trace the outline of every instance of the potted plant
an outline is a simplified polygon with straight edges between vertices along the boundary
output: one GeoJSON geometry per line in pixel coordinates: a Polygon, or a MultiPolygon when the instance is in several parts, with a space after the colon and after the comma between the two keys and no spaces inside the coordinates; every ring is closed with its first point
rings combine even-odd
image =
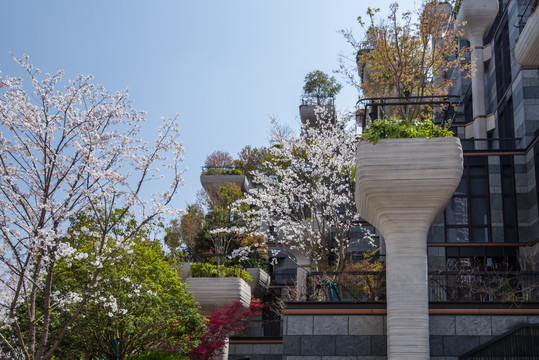
{"type": "Polygon", "coordinates": [[[249,284],[252,280],[248,273],[239,266],[228,267],[224,265],[215,265],[208,263],[190,263],[190,277],[186,279],[186,289],[193,294],[193,299],[201,304],[201,313],[207,315],[213,312],[221,309],[226,305],[230,305],[239,302],[244,310],[248,308],[251,300],[251,290],[249,284]]]}
{"type": "Polygon", "coordinates": [[[406,121],[395,119],[375,120],[370,128],[366,129],[357,147],[356,180],[356,203],[360,216],[376,227],[385,239],[386,246],[387,325],[389,359],[409,358],[412,353],[415,359],[429,359],[427,256],[426,241],[427,233],[431,223],[442,210],[459,183],[462,175],[462,149],[458,138],[451,137],[451,133],[435,125],[430,121],[406,121]]]}
{"type": "Polygon", "coordinates": [[[313,125],[320,121],[326,121],[335,123],[336,119],[334,103],[335,96],[340,92],[342,85],[338,83],[334,77],[330,77],[325,73],[319,70],[316,70],[309,73],[305,76],[302,100],[302,104],[300,107],[300,118],[304,124],[313,125]]]}

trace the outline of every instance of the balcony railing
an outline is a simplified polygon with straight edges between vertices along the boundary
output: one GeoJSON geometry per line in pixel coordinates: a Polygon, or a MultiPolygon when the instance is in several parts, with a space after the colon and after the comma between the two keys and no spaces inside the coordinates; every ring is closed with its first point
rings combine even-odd
{"type": "Polygon", "coordinates": [[[333,106],[335,102],[335,98],[333,97],[322,96],[318,97],[310,95],[302,95],[301,97],[301,101],[302,105],[321,105],[319,106],[329,105],[333,106]]]}
{"type": "MultiPolygon", "coordinates": [[[[503,302],[508,303],[539,302],[539,272],[507,271],[497,271],[493,270],[483,271],[461,270],[463,271],[430,271],[428,275],[429,283],[429,301],[434,302],[503,302]]],[[[307,292],[306,297],[307,301],[335,301],[340,300],[350,302],[362,302],[385,301],[386,292],[385,285],[385,272],[366,272],[353,272],[331,273],[311,272],[307,278],[307,292]]]]}
{"type": "Polygon", "coordinates": [[[356,105],[358,108],[363,107],[362,112],[362,118],[358,120],[363,128],[367,125],[369,121],[386,116],[388,112],[394,111],[398,107],[405,109],[415,107],[419,107],[423,110],[427,110],[434,115],[435,123],[448,127],[455,121],[457,117],[463,115],[456,111],[460,106],[461,97],[449,95],[443,96],[421,96],[365,98],[358,100],[356,105]]]}

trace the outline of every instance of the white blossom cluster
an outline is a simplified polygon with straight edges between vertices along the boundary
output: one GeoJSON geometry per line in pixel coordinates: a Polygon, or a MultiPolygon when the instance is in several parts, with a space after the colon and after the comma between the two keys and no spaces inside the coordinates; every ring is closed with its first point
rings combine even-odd
{"type": "MultiPolygon", "coordinates": [[[[268,171],[255,173],[253,183],[260,184],[249,192],[241,203],[246,203],[251,209],[245,217],[249,228],[266,229],[274,228],[277,235],[277,240],[289,253],[298,250],[310,257],[316,267],[332,256],[334,270],[341,270],[346,256],[351,229],[357,225],[359,217],[355,209],[353,182],[355,159],[355,132],[339,123],[320,122],[315,126],[303,126],[301,135],[297,138],[277,129],[273,131],[272,146],[269,150],[272,159],[263,165],[268,171]]],[[[269,230],[268,237],[272,238],[269,230]]],[[[274,122],[274,126],[280,126],[274,122]]]]}
{"type": "MultiPolygon", "coordinates": [[[[96,288],[100,270],[115,251],[107,242],[113,236],[118,219],[135,213],[140,227],[116,240],[115,248],[128,247],[131,237],[141,228],[159,220],[162,213],[176,213],[167,206],[183,181],[180,166],[185,152],[182,143],[178,141],[179,133],[177,118],[162,121],[154,142],[148,143],[140,139],[145,114],[135,109],[129,101],[127,90],[109,94],[101,85],[92,84],[92,76],[79,76],[68,82],[62,80],[63,72],[41,75],[39,70],[33,67],[26,56],[22,59],[14,58],[20,65],[30,81],[24,84],[21,78],[0,75],[0,322],[9,325],[14,332],[21,332],[14,318],[5,318],[21,302],[26,302],[28,310],[36,307],[36,301],[52,302],[49,309],[79,302],[89,294],[53,294],[49,284],[55,265],[60,258],[79,260],[87,258],[92,259],[93,273],[89,278],[89,288],[96,288]],[[103,219],[98,230],[81,229],[85,236],[95,237],[96,243],[92,254],[78,252],[66,239],[69,222],[83,212],[103,219]],[[141,195],[148,181],[152,181],[152,189],[163,189],[146,199],[141,195]],[[110,216],[117,208],[123,211],[119,216],[110,216]]],[[[48,326],[38,326],[31,329],[27,342],[10,343],[0,338],[8,348],[29,350],[31,358],[45,358],[50,355],[59,341],[47,335],[48,326]]],[[[29,321],[34,321],[34,314],[29,311],[22,315],[29,321]]],[[[46,319],[50,313],[41,315],[46,319]]]]}

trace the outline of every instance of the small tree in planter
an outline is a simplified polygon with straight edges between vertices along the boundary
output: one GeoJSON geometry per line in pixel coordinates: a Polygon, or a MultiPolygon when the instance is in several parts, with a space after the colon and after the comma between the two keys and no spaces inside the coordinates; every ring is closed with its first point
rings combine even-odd
{"type": "Polygon", "coordinates": [[[319,70],[314,70],[306,75],[304,81],[305,83],[303,88],[304,92],[304,96],[317,101],[314,105],[331,105],[331,100],[339,93],[342,88],[342,85],[338,83],[334,77],[330,77],[325,73],[319,70]]]}
{"type": "MultiPolygon", "coordinates": [[[[346,57],[341,56],[339,72],[345,75],[352,84],[367,98],[428,96],[445,95],[452,84],[450,76],[453,69],[457,68],[467,71],[470,66],[461,64],[461,60],[467,48],[458,49],[455,38],[462,35],[462,30],[453,30],[451,15],[451,7],[446,1],[432,0],[422,0],[416,13],[409,11],[400,11],[398,3],[391,4],[387,18],[383,19],[380,15],[380,9],[368,8],[367,13],[368,22],[359,16],[358,21],[363,30],[363,38],[358,41],[350,31],[341,30],[342,34],[354,50],[354,64],[350,66],[346,57]],[[356,81],[359,74],[360,82],[356,81]]],[[[382,109],[385,116],[395,115],[408,120],[416,118],[427,108],[424,104],[415,106],[403,105],[382,109]]]]}
{"type": "Polygon", "coordinates": [[[311,126],[316,126],[321,123],[325,123],[329,122],[334,124],[336,120],[335,108],[333,102],[335,95],[341,90],[342,85],[338,83],[334,77],[330,77],[320,70],[316,70],[307,74],[305,78],[305,84],[303,88],[304,92],[302,99],[302,104],[299,109],[302,122],[311,126]]]}

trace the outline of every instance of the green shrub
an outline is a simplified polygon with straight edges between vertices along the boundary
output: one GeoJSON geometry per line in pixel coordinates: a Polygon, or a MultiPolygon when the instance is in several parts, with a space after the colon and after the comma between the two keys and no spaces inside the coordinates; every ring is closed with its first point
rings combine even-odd
{"type": "Polygon", "coordinates": [[[386,118],[373,121],[371,125],[364,129],[361,139],[376,144],[380,139],[403,138],[420,138],[443,137],[452,137],[454,133],[434,123],[430,120],[417,120],[409,121],[393,118],[386,118]]]}
{"type": "Polygon", "coordinates": [[[192,263],[190,267],[192,277],[239,277],[249,283],[253,281],[251,277],[240,265],[229,266],[221,265],[215,265],[208,263],[202,263],[198,262],[196,263],[192,263]]]}
{"type": "Polygon", "coordinates": [[[243,175],[243,171],[241,169],[229,168],[208,168],[207,170],[203,171],[202,175],[243,175]]]}
{"type": "Polygon", "coordinates": [[[133,356],[127,358],[127,360],[187,360],[190,358],[179,354],[173,353],[144,353],[146,354],[142,354],[133,356]]]}

